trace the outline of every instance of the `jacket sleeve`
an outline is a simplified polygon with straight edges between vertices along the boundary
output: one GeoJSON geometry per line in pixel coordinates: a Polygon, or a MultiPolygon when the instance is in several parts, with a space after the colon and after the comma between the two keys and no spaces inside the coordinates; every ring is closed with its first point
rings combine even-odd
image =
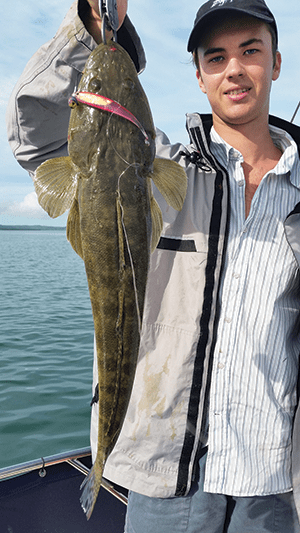
{"type": "MultiPolygon", "coordinates": [[[[81,19],[78,14],[79,4],[82,0],[75,0],[54,38],[49,41],[38,50],[28,63],[12,93],[8,105],[6,116],[8,139],[14,155],[18,161],[29,173],[33,174],[38,165],[47,159],[67,155],[67,133],[70,114],[68,99],[79,83],[85,63],[92,50],[98,45],[87,31],[81,19]]],[[[136,65],[137,71],[142,71],[145,65],[145,58],[143,48],[136,32],[127,15],[120,31],[120,37],[119,42],[127,49],[136,65]]]]}

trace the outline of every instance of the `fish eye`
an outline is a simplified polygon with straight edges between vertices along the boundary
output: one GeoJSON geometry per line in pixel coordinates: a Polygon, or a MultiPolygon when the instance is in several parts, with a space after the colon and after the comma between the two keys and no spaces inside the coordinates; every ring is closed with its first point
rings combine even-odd
{"type": "Polygon", "coordinates": [[[131,90],[133,90],[135,86],[134,82],[129,78],[128,78],[124,80],[123,84],[124,88],[131,90]]]}
{"type": "Polygon", "coordinates": [[[92,92],[99,91],[101,89],[102,85],[100,80],[96,78],[94,78],[90,81],[89,86],[89,90],[92,92]]]}

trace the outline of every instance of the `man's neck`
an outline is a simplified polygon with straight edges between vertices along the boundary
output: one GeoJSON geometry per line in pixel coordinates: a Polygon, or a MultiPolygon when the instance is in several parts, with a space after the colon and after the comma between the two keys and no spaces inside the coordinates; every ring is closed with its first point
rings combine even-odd
{"type": "Polygon", "coordinates": [[[245,161],[252,166],[256,166],[259,161],[263,161],[269,159],[278,161],[281,154],[277,147],[274,144],[270,134],[268,121],[267,120],[239,125],[232,125],[221,122],[220,120],[214,119],[214,127],[216,131],[222,138],[226,142],[241,153],[245,161]]]}
{"type": "Polygon", "coordinates": [[[281,151],[275,146],[271,137],[267,120],[261,123],[238,125],[230,126],[214,119],[214,127],[217,133],[231,146],[237,150],[242,154],[244,161],[242,165],[245,177],[246,184],[245,195],[245,216],[248,216],[250,209],[252,198],[264,175],[275,167],[281,156],[281,151]]]}

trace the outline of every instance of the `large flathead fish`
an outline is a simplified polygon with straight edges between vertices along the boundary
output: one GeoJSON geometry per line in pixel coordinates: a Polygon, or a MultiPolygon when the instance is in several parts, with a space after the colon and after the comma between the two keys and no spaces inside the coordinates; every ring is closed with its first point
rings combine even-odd
{"type": "Polygon", "coordinates": [[[155,248],[161,232],[162,219],[160,210],[152,195],[151,178],[171,207],[180,210],[186,193],[186,175],[180,166],[168,160],[155,159],[155,133],[148,101],[138,79],[134,65],[126,51],[114,42],[98,45],[88,58],[78,90],[69,101],[72,107],[68,135],[69,156],[48,160],[38,168],[34,179],[36,192],[41,205],[51,217],[57,217],[70,208],[67,225],[67,237],[74,249],[84,259],[93,315],[97,350],[99,407],[98,446],[95,462],[84,484],[81,503],[89,519],[92,512],[100,486],[105,462],[117,439],[126,413],[134,378],[139,345],[150,250],[155,248]]]}

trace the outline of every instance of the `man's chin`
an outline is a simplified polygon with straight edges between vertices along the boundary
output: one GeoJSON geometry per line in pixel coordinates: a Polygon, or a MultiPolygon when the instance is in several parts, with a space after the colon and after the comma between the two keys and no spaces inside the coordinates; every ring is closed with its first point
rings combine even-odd
{"type": "Polygon", "coordinates": [[[253,122],[256,118],[254,114],[248,113],[238,113],[225,115],[221,114],[217,114],[213,113],[214,123],[217,123],[225,125],[229,127],[232,127],[245,126],[253,122]]]}

